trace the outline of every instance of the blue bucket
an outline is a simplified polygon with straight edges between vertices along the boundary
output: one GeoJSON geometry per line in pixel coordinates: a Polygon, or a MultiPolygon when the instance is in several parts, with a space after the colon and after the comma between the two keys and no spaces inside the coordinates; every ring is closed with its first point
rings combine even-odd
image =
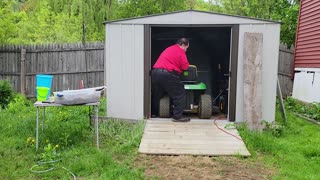
{"type": "MultiPolygon", "coordinates": [[[[52,82],[53,76],[51,75],[46,75],[38,74],[40,75],[36,75],[36,90],[37,88],[38,87],[45,87],[49,88],[49,91],[47,95],[47,99],[49,98],[51,91],[52,82]]],[[[38,92],[36,91],[36,97],[38,96],[38,92]]]]}

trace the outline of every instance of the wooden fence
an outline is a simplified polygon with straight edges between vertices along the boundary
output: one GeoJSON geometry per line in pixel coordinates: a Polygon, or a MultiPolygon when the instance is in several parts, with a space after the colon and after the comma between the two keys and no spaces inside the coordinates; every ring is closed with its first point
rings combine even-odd
{"type": "Polygon", "coordinates": [[[278,76],[280,84],[283,97],[286,97],[291,95],[292,94],[293,86],[292,73],[293,73],[294,53],[293,47],[290,48],[292,49],[288,49],[286,45],[282,44],[281,44],[279,48],[279,57],[278,72],[278,76]]]}
{"type": "MultiPolygon", "coordinates": [[[[85,48],[82,44],[63,44],[41,45],[15,46],[0,46],[0,79],[8,79],[12,84],[15,91],[23,93],[30,97],[35,97],[35,74],[50,74],[54,75],[52,91],[56,91],[70,89],[78,89],[80,80],[84,80],[84,87],[93,87],[105,85],[104,78],[104,43],[88,43],[85,48]]],[[[293,50],[289,50],[282,44],[279,49],[279,68],[278,73],[283,95],[286,96],[291,95],[293,83],[291,79],[293,60],[293,50]]]]}
{"type": "Polygon", "coordinates": [[[80,80],[83,80],[85,87],[89,87],[104,86],[104,43],[88,43],[85,48],[82,44],[61,44],[39,45],[16,46],[12,45],[0,46],[0,79],[8,79],[12,84],[15,91],[23,93],[30,97],[35,97],[35,86],[36,74],[49,74],[54,75],[52,87],[52,91],[56,91],[70,89],[78,89],[80,84],[80,80]]]}

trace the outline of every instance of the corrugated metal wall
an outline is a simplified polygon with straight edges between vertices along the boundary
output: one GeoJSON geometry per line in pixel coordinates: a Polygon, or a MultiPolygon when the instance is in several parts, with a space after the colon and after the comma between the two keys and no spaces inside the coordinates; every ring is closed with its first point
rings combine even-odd
{"type": "Polygon", "coordinates": [[[295,67],[305,67],[305,68],[309,67],[316,68],[314,67],[320,68],[320,0],[301,0],[300,13],[298,26],[297,33],[296,45],[295,54],[295,67]]]}
{"type": "Polygon", "coordinates": [[[244,93],[244,61],[245,61],[243,53],[244,43],[244,32],[263,33],[263,45],[262,70],[262,119],[271,122],[275,119],[276,89],[279,49],[280,24],[269,24],[267,25],[240,25],[239,30],[239,40],[238,63],[237,89],[236,110],[236,122],[244,121],[244,102],[245,100],[243,95],[244,93]]]}
{"type": "Polygon", "coordinates": [[[106,69],[107,101],[107,116],[111,118],[134,119],[143,119],[143,113],[144,73],[144,33],[144,25],[130,25],[108,24],[106,26],[106,42],[105,46],[106,54],[106,69]]]}

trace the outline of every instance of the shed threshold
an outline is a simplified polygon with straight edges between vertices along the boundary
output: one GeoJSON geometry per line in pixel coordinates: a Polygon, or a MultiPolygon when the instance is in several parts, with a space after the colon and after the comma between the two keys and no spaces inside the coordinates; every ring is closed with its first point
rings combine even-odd
{"type": "Polygon", "coordinates": [[[251,156],[240,136],[236,128],[232,126],[225,128],[226,124],[232,124],[226,120],[207,120],[193,119],[189,122],[183,123],[172,122],[171,119],[159,118],[152,118],[147,121],[142,139],[139,148],[139,152],[144,154],[175,155],[206,155],[211,156],[234,155],[251,156]]]}

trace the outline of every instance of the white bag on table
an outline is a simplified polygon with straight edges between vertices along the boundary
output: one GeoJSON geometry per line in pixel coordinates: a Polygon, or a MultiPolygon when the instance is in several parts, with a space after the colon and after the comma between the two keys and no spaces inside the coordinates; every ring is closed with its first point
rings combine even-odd
{"type": "Polygon", "coordinates": [[[58,92],[53,92],[54,96],[54,100],[56,104],[70,105],[74,105],[92,103],[98,102],[100,101],[101,93],[104,88],[105,87],[98,87],[96,88],[91,88],[76,90],[66,90],[58,92]]]}

